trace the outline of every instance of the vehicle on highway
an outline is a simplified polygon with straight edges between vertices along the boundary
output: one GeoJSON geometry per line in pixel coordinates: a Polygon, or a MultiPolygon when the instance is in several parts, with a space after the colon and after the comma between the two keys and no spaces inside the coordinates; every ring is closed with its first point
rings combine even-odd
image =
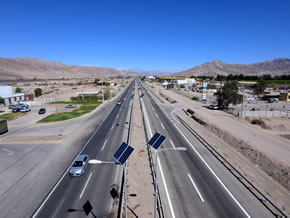
{"type": "Polygon", "coordinates": [[[218,105],[214,105],[212,104],[208,106],[208,109],[214,110],[218,110],[218,105]]]}
{"type": "Polygon", "coordinates": [[[80,155],[75,159],[73,164],[69,172],[69,175],[72,176],[79,176],[83,175],[86,167],[87,167],[88,163],[89,156],[87,154],[84,154],[80,155]]]}
{"type": "Polygon", "coordinates": [[[38,114],[45,114],[46,113],[46,109],[44,108],[40,108],[38,114]]]}
{"type": "Polygon", "coordinates": [[[8,128],[6,119],[0,119],[0,134],[7,132],[8,132],[8,128]]]}
{"type": "Polygon", "coordinates": [[[72,104],[68,104],[70,105],[66,105],[65,108],[76,108],[76,105],[72,104]]]}
{"type": "Polygon", "coordinates": [[[20,109],[20,112],[24,113],[25,112],[30,112],[31,110],[31,109],[27,107],[22,107],[24,108],[20,109]]]}
{"type": "Polygon", "coordinates": [[[119,99],[117,102],[117,105],[121,105],[121,101],[119,99]]]}

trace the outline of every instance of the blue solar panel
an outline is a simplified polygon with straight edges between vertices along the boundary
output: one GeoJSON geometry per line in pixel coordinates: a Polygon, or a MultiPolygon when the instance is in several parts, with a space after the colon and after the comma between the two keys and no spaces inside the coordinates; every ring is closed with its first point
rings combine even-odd
{"type": "Polygon", "coordinates": [[[122,154],[129,145],[127,143],[123,142],[113,156],[116,160],[118,160],[122,154]]]}
{"type": "Polygon", "coordinates": [[[157,150],[161,145],[166,138],[165,136],[161,135],[160,136],[157,140],[153,145],[153,149],[154,148],[157,150]]]}
{"type": "Polygon", "coordinates": [[[153,146],[153,145],[156,141],[160,135],[158,132],[156,132],[153,137],[149,140],[148,144],[152,146],[153,146]]]}
{"type": "Polygon", "coordinates": [[[123,165],[127,160],[134,150],[134,148],[129,145],[126,149],[121,156],[118,161],[123,165]]]}

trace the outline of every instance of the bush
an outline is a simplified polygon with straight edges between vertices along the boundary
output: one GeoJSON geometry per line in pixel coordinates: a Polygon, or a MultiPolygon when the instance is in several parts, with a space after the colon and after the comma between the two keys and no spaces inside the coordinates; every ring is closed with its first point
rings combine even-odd
{"type": "Polygon", "coordinates": [[[15,91],[15,93],[22,93],[23,92],[21,88],[17,87],[15,91]]]}
{"type": "Polygon", "coordinates": [[[38,97],[42,95],[42,89],[38,88],[37,87],[34,91],[35,95],[35,97],[38,97]]]}
{"type": "Polygon", "coordinates": [[[259,119],[254,119],[250,122],[252,123],[250,124],[259,125],[264,129],[270,129],[263,120],[259,119]]]}
{"type": "Polygon", "coordinates": [[[197,101],[199,101],[199,97],[195,96],[194,97],[193,95],[192,100],[197,101]]]}

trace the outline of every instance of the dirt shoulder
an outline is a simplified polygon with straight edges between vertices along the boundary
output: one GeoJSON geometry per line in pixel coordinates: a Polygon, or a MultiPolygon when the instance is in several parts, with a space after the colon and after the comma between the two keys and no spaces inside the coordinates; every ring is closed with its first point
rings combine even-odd
{"type": "Polygon", "coordinates": [[[127,194],[137,194],[137,197],[128,197],[128,207],[137,215],[135,215],[128,209],[128,217],[153,217],[153,210],[154,206],[152,202],[154,202],[154,187],[152,183],[152,179],[150,167],[148,158],[147,147],[145,139],[144,126],[143,127],[142,117],[137,88],[135,90],[135,94],[133,110],[133,122],[132,127],[131,138],[130,143],[135,149],[134,153],[129,160],[127,170],[127,194]]]}

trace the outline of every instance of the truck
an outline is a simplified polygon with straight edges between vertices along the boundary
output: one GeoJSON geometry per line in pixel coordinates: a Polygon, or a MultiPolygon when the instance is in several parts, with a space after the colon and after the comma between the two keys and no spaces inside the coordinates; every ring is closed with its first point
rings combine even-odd
{"type": "Polygon", "coordinates": [[[0,134],[2,134],[8,132],[7,120],[5,119],[0,119],[0,134]]]}

